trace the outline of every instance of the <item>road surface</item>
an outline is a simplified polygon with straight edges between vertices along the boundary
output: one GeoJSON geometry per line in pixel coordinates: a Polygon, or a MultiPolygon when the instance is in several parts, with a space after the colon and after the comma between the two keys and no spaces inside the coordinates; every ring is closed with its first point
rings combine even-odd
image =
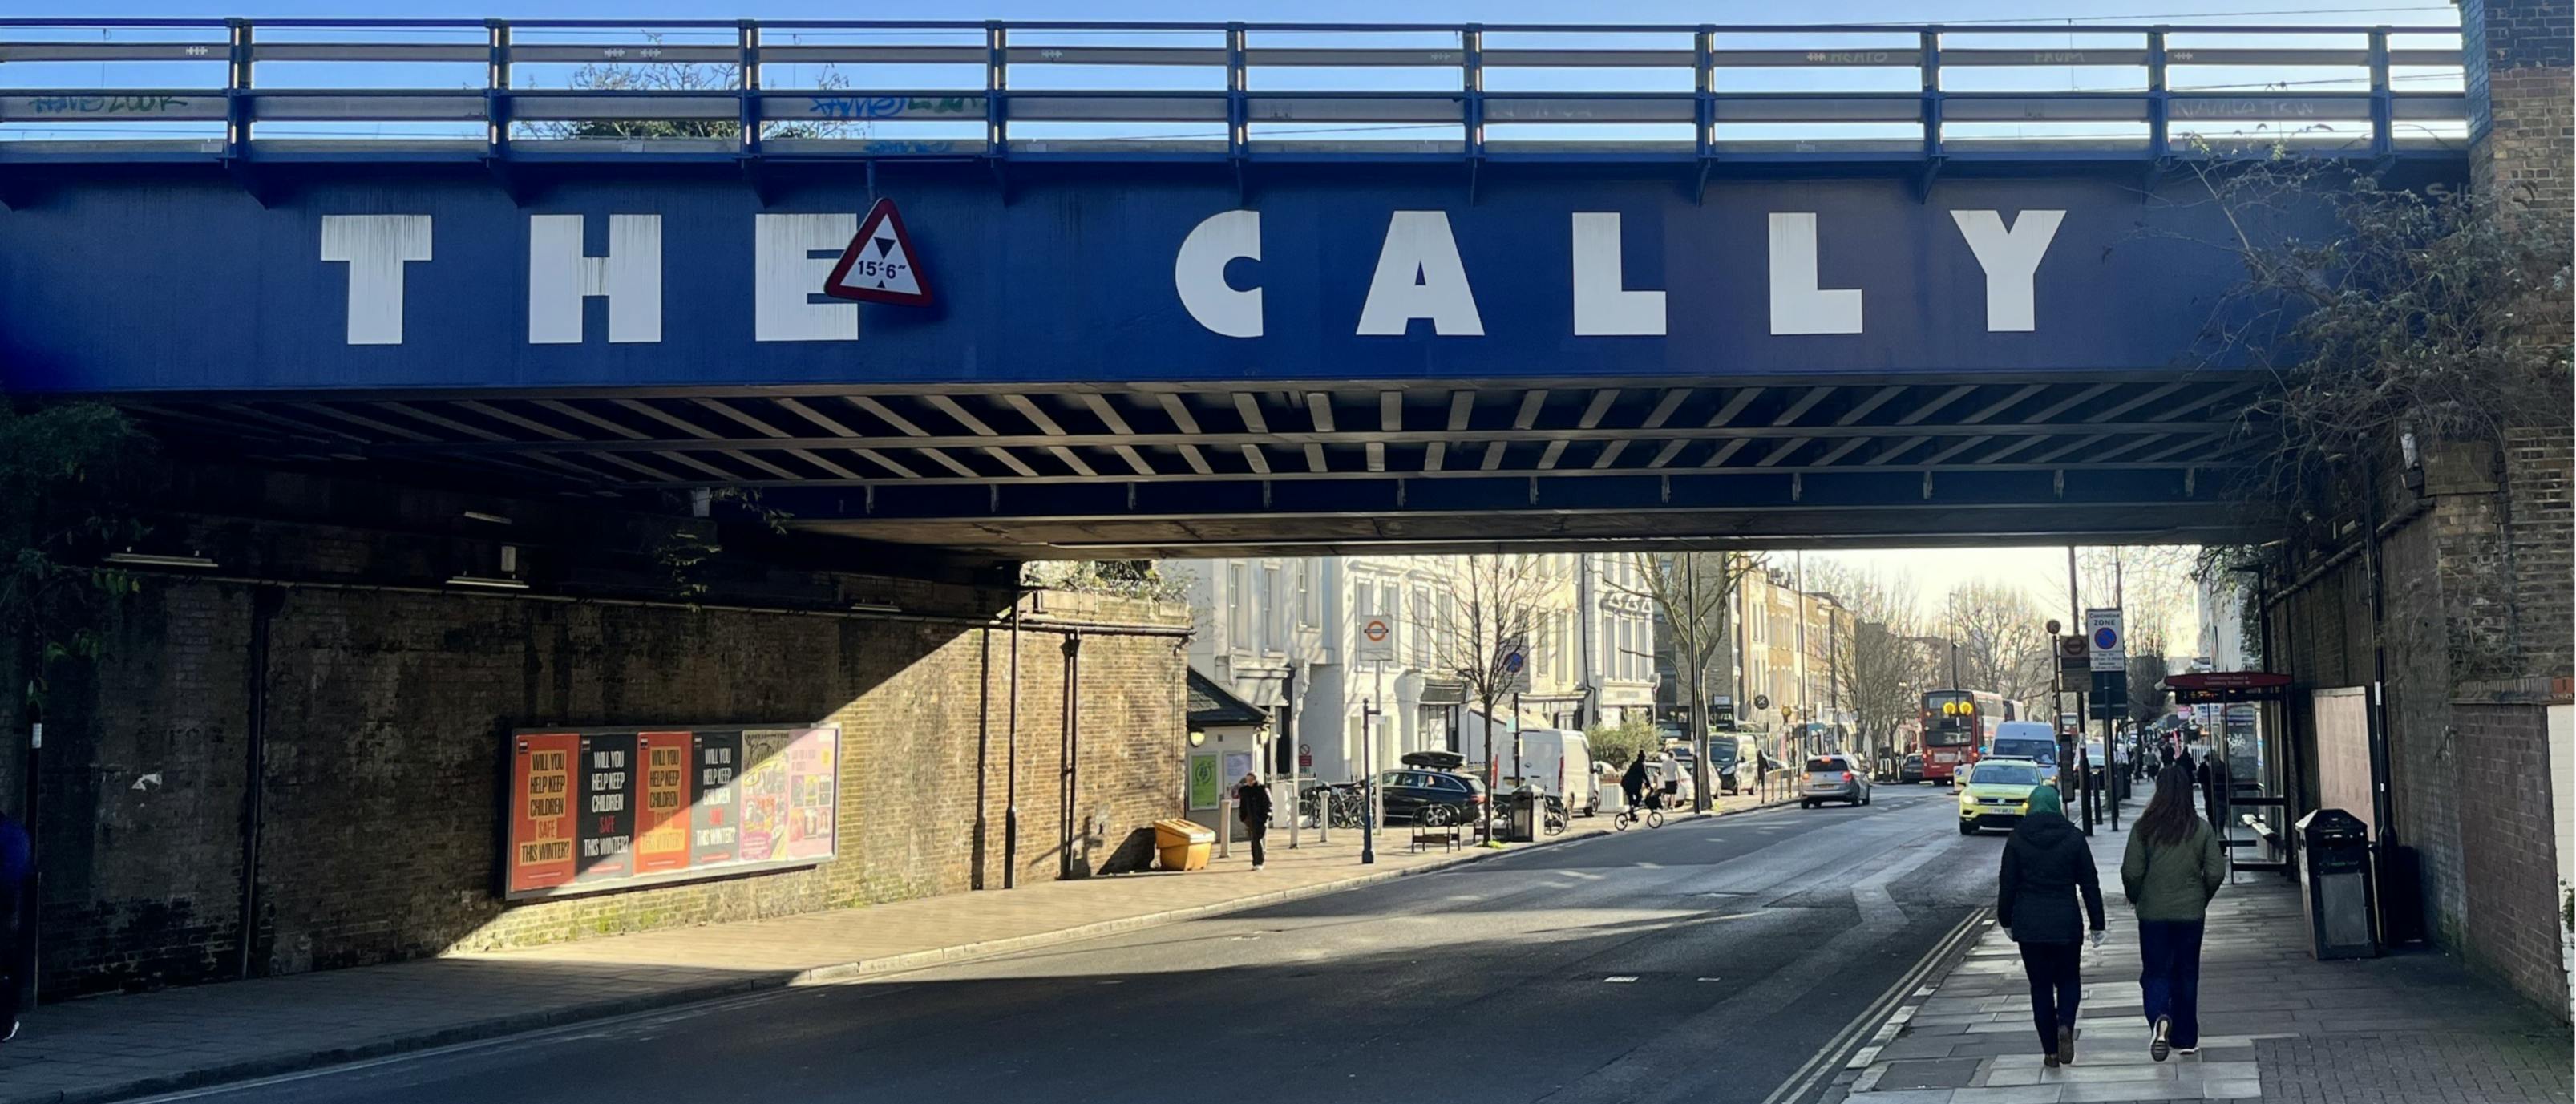
{"type": "Polygon", "coordinates": [[[1870,808],[1780,809],[1637,829],[1263,909],[862,982],[802,988],[164,1098],[236,1104],[668,1101],[926,1101],[978,1096],[1018,1103],[1215,1099],[1233,1101],[1730,1102],[1782,1104],[1812,1098],[1897,986],[1990,895],[2001,836],[1959,837],[1946,789],[1886,786],[1870,808]]]}

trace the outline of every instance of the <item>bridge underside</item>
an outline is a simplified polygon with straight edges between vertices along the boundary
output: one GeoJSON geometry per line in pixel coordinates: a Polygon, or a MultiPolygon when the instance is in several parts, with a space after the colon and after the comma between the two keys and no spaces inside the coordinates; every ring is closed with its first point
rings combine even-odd
{"type": "Polygon", "coordinates": [[[2241,536],[2249,511],[2230,495],[2260,439],[2238,416],[2256,386],[2239,375],[2095,375],[1688,382],[1674,379],[1242,383],[1118,386],[863,387],[158,397],[120,401],[181,446],[274,465],[316,466],[498,491],[686,502],[693,492],[750,491],[797,530],[1010,558],[1111,558],[1252,553],[1463,552],[1506,546],[1580,548],[1605,539],[1682,545],[1711,540],[1810,547],[2059,542],[2190,543],[2241,536]]]}

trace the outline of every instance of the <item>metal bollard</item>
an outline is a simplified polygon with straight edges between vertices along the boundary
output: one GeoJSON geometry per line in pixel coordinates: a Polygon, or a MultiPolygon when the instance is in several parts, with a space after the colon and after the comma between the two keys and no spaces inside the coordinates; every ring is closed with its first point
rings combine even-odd
{"type": "Polygon", "coordinates": [[[1230,795],[1222,797],[1219,805],[1218,844],[1216,854],[1218,858],[1230,857],[1231,828],[1235,799],[1230,795]]]}

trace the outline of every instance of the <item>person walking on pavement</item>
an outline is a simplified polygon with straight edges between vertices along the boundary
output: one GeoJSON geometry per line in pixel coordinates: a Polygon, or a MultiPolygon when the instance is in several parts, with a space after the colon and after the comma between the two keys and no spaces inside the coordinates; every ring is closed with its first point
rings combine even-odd
{"type": "Polygon", "coordinates": [[[1657,763],[1658,804],[1668,807],[1675,806],[1681,785],[1682,772],[1675,754],[1670,748],[1665,748],[1658,758],[1657,763]]]}
{"type": "Polygon", "coordinates": [[[1643,796],[1648,783],[1648,767],[1647,758],[1641,751],[1632,761],[1622,776],[1621,784],[1628,810],[1637,811],[1643,810],[1643,796]]]}
{"type": "Polygon", "coordinates": [[[1254,773],[1247,773],[1240,782],[1237,793],[1237,815],[1243,827],[1251,850],[1253,872],[1261,871],[1266,863],[1263,842],[1272,812],[1272,800],[1268,789],[1254,773]]]}
{"type": "Polygon", "coordinates": [[[21,1027],[19,1002],[24,980],[20,971],[28,966],[21,922],[32,885],[33,866],[31,837],[22,825],[5,813],[0,813],[0,1043],[15,1039],[21,1027]]]}
{"type": "Polygon", "coordinates": [[[2057,790],[2043,785],[2031,792],[2028,811],[2004,845],[1998,886],[1997,919],[2019,947],[2031,994],[2033,1018],[2049,1068],[2074,1061],[2076,1020],[2081,991],[2080,952],[2087,919],[2091,941],[2098,948],[2106,930],[2104,906],[2096,869],[2087,840],[2063,814],[2063,802],[2057,790]],[[2079,894],[2084,912],[2080,918],[2076,909],[2079,894]]]}
{"type": "Polygon", "coordinates": [[[2120,871],[2124,888],[2138,919],[2144,1013],[2152,1027],[2150,1055],[2161,1062],[2175,1049],[2189,1055],[2198,1050],[2197,989],[2207,906],[2226,880],[2226,858],[2216,832],[2194,812],[2192,797],[2194,779],[2191,768],[2178,762],[2158,777],[2155,794],[2132,828],[2120,871]]]}

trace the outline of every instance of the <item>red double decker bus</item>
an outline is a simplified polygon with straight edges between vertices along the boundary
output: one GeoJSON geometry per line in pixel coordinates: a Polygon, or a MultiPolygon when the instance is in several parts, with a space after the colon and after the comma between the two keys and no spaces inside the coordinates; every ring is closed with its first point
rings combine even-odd
{"type": "Polygon", "coordinates": [[[1943,688],[1923,693],[1920,720],[1924,760],[1924,779],[1952,783],[1958,768],[1975,762],[1981,750],[1991,741],[1997,724],[2014,718],[2012,704],[1994,692],[1943,688]]]}

